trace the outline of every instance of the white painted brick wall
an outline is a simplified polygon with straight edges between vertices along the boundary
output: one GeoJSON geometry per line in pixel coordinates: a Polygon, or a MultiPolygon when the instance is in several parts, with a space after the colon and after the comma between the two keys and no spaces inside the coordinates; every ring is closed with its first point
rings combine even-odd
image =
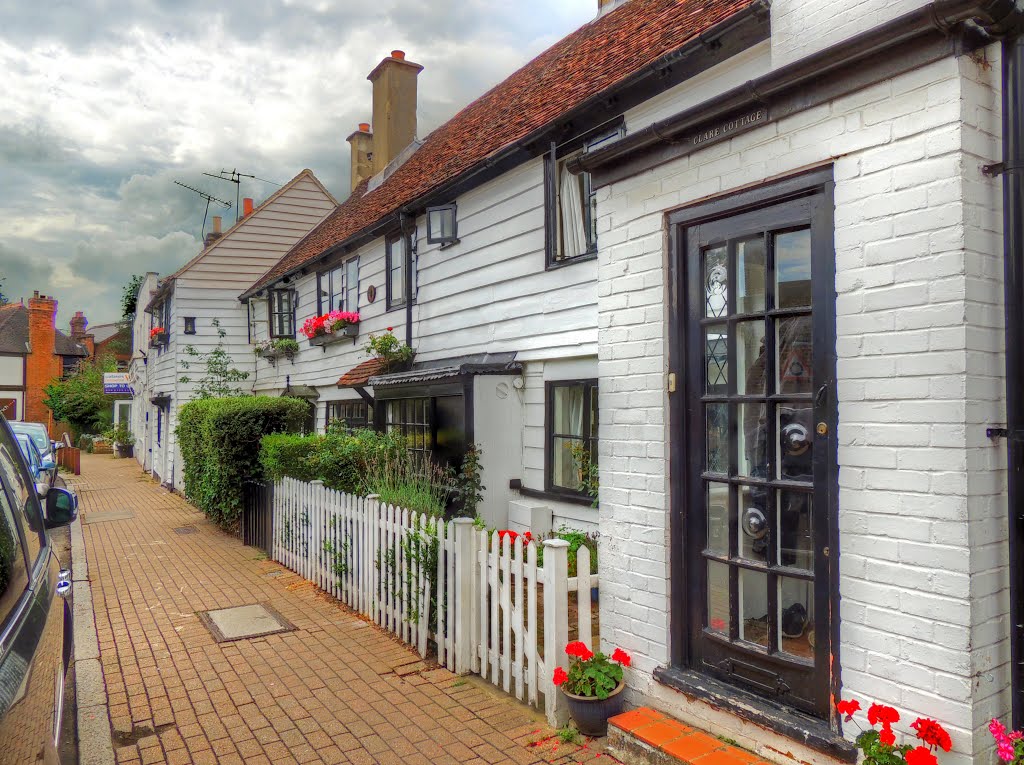
{"type": "Polygon", "coordinates": [[[772,62],[775,67],[784,65],[879,25],[926,4],[929,0],[848,0],[841,2],[834,0],[773,0],[771,8],[772,44],[772,62]]]}
{"type": "MultiPolygon", "coordinates": [[[[689,202],[818,164],[833,163],[836,186],[835,236],[840,468],[840,652],[844,696],[893,704],[906,712],[900,730],[920,714],[947,724],[956,744],[943,763],[965,763],[990,751],[986,720],[1007,712],[1007,608],[1004,450],[984,438],[984,427],[1003,420],[1002,303],[999,184],[982,176],[979,167],[998,158],[998,50],[992,47],[987,62],[968,58],[945,60],[765,127],[600,190],[599,326],[602,577],[601,622],[605,648],[621,645],[635,654],[629,680],[636,700],[644,700],[729,736],[777,761],[777,744],[761,730],[655,684],[650,673],[669,662],[667,414],[664,211],[689,202]]],[[[773,5],[773,40],[825,43],[834,3],[779,0],[773,5]]],[[[852,30],[857,10],[896,14],[918,3],[867,0],[844,6],[834,34],[852,30]]],[[[819,763],[823,756],[797,748],[798,759],[819,763]]],[[[779,42],[779,55],[804,54],[779,42]]]]}

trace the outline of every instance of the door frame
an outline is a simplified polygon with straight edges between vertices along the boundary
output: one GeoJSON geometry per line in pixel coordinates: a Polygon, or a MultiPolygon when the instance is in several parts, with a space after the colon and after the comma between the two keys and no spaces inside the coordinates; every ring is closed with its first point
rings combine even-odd
{"type": "MultiPolygon", "coordinates": [[[[825,264],[812,283],[813,304],[825,306],[822,317],[815,314],[816,325],[824,318],[826,335],[835,339],[834,183],[832,165],[719,196],[667,213],[667,273],[666,284],[668,357],[669,371],[677,380],[676,390],[669,395],[668,439],[669,443],[670,589],[669,639],[670,667],[685,671],[691,669],[692,650],[689,621],[692,597],[687,586],[687,552],[689,543],[685,510],[691,480],[686,471],[691,459],[703,459],[702,455],[689,455],[688,423],[690,419],[686,380],[686,365],[689,354],[686,335],[686,265],[684,261],[685,233],[687,227],[756,210],[811,195],[821,195],[824,209],[828,211],[827,222],[814,244],[828,247],[833,256],[820,259],[825,264]]],[[[827,690],[833,699],[840,695],[839,608],[838,465],[837,431],[838,402],[836,398],[828,413],[830,467],[826,487],[827,492],[829,605],[830,667],[827,690]]],[[[835,342],[825,347],[823,363],[827,371],[831,396],[837,395],[835,342]]],[[[831,711],[825,721],[832,730],[839,730],[838,718],[831,711]]],[[[746,695],[737,685],[737,692],[746,695]]]]}

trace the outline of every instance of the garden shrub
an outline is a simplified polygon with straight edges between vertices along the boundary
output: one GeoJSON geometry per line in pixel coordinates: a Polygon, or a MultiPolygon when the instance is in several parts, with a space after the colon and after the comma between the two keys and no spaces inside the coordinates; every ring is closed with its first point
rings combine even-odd
{"type": "Polygon", "coordinates": [[[301,431],[308,414],[307,403],[297,398],[240,396],[236,397],[202,399],[190,402],[181,408],[176,433],[184,464],[185,495],[209,517],[224,527],[231,528],[235,523],[241,508],[244,481],[263,479],[259,445],[263,436],[273,433],[301,431]]]}

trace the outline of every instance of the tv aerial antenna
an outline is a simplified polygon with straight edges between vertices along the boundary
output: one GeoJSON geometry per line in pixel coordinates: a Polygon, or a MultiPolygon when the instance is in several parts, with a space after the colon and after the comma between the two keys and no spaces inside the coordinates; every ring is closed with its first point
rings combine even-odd
{"type": "MultiPolygon", "coordinates": [[[[236,184],[236,216],[238,215],[239,205],[241,178],[247,178],[278,186],[283,185],[278,183],[249,174],[240,173],[237,169],[227,170],[221,170],[219,174],[207,173],[202,173],[207,176],[236,184]]],[[[236,222],[240,218],[236,218],[236,222]]]]}
{"type": "Polygon", "coordinates": [[[210,203],[215,202],[228,209],[232,209],[232,203],[212,196],[202,190],[176,180],[175,179],[174,183],[195,193],[206,200],[206,209],[204,213],[204,217],[201,236],[201,240],[205,241],[205,225],[209,210],[210,203]]]}

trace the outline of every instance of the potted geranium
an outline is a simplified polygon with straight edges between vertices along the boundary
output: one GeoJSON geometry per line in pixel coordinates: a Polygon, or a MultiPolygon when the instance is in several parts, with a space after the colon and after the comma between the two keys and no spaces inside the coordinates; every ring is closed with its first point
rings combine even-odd
{"type": "MultiPolygon", "coordinates": [[[[867,719],[871,727],[861,732],[855,739],[855,746],[862,751],[864,765],[897,765],[902,762],[908,765],[937,765],[936,751],[940,749],[946,752],[951,750],[952,742],[948,732],[937,722],[927,718],[919,718],[909,726],[915,730],[915,736],[924,744],[897,744],[892,726],[900,720],[899,712],[895,708],[873,702],[867,711],[867,719]]],[[[848,722],[854,719],[853,715],[862,708],[857,700],[841,700],[836,705],[836,710],[848,722]]]]}
{"type": "Polygon", "coordinates": [[[600,652],[594,653],[581,640],[568,643],[564,652],[571,658],[568,671],[559,666],[554,669],[553,680],[567,699],[569,713],[581,734],[593,737],[606,736],[608,719],[622,711],[624,700],[622,693],[624,687],[623,670],[631,664],[631,656],[619,647],[609,657],[600,652]]]}
{"type": "Polygon", "coordinates": [[[997,756],[1001,761],[1015,765],[1021,765],[1024,761],[1024,732],[1017,730],[1010,731],[996,719],[992,719],[989,724],[989,730],[997,746],[997,756]]]}
{"type": "Polygon", "coordinates": [[[355,338],[358,334],[358,326],[360,318],[358,313],[334,310],[323,315],[306,319],[301,328],[302,333],[308,338],[311,346],[319,346],[326,345],[346,337],[355,338]]]}
{"type": "Polygon", "coordinates": [[[168,334],[165,328],[161,326],[158,326],[151,329],[149,334],[150,342],[150,347],[155,348],[166,344],[168,340],[168,334]]]}
{"type": "Polygon", "coordinates": [[[122,422],[104,435],[112,442],[115,457],[122,458],[132,457],[135,443],[135,437],[129,429],[126,423],[122,422]]]}

